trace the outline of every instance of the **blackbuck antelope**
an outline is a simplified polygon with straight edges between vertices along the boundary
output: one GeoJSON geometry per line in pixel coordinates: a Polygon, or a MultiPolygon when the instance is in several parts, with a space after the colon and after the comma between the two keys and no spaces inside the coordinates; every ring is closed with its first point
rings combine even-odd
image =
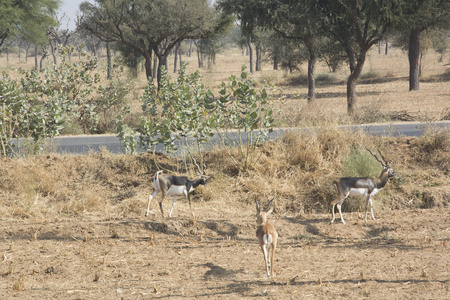
{"type": "Polygon", "coordinates": [[[267,276],[273,276],[273,271],[274,257],[276,249],[278,234],[276,230],[273,225],[267,222],[267,216],[272,213],[274,207],[270,207],[273,200],[270,201],[264,210],[261,211],[259,204],[257,200],[255,200],[257,213],[256,215],[257,221],[257,225],[256,235],[258,239],[261,249],[264,255],[264,259],[266,267],[267,276]],[[270,251],[271,253],[269,258],[270,251]]]}
{"type": "Polygon", "coordinates": [[[202,177],[202,178],[191,181],[185,176],[177,176],[173,175],[159,174],[163,171],[159,171],[155,173],[153,183],[155,191],[149,197],[148,206],[145,215],[146,217],[149,213],[151,201],[160,191],[162,195],[159,204],[160,208],[163,219],[164,217],[162,202],[166,196],[173,197],[173,201],[171,209],[169,213],[170,218],[178,196],[184,196],[188,199],[191,215],[194,216],[191,206],[190,193],[196,188],[200,185],[206,185],[206,178],[202,177]]]}
{"type": "Polygon", "coordinates": [[[331,203],[332,207],[332,218],[331,223],[333,223],[335,219],[335,206],[337,206],[342,223],[345,224],[345,222],[341,211],[341,207],[345,199],[349,196],[360,196],[364,195],[366,197],[364,222],[368,221],[367,220],[368,206],[370,205],[371,216],[374,221],[375,219],[373,211],[372,196],[374,195],[383,189],[390,178],[397,176],[386,160],[379,150],[378,151],[383,161],[382,161],[368,149],[367,150],[375,159],[383,165],[383,169],[379,178],[375,179],[368,177],[345,177],[337,179],[333,183],[334,186],[339,195],[339,197],[331,203]]]}

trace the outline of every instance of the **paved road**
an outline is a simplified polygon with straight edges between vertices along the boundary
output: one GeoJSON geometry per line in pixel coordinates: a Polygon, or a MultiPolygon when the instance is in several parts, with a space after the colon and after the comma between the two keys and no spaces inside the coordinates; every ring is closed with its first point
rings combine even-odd
{"type": "MultiPolygon", "coordinates": [[[[63,153],[86,154],[86,153],[98,151],[102,146],[114,153],[123,153],[124,149],[117,137],[110,135],[97,135],[95,136],[80,136],[60,137],[54,138],[54,144],[58,152],[63,153]]],[[[446,121],[445,122],[427,123],[406,123],[384,124],[379,124],[352,126],[342,126],[342,128],[355,131],[361,128],[368,133],[377,136],[421,136],[426,128],[433,126],[443,128],[450,128],[450,122],[446,121]]],[[[281,136],[287,131],[306,130],[311,130],[309,129],[302,129],[286,128],[284,129],[276,129],[270,136],[271,139],[275,139],[281,136]]],[[[162,145],[159,145],[156,150],[159,151],[163,151],[162,145]]]]}

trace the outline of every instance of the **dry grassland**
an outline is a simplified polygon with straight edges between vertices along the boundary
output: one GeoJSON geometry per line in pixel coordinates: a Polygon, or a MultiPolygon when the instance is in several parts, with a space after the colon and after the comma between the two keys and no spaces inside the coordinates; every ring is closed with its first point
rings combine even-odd
{"type": "MultiPolygon", "coordinates": [[[[207,153],[205,157],[210,177],[208,186],[200,186],[193,196],[194,220],[189,217],[189,205],[180,198],[170,219],[162,219],[157,202],[153,202],[149,217],[144,217],[147,198],[152,191],[151,177],[158,168],[185,175],[183,162],[161,154],[117,155],[104,151],[83,156],[49,154],[21,159],[0,159],[0,299],[192,299],[331,299],[450,299],[450,181],[450,132],[431,129],[421,138],[376,137],[339,130],[335,124],[355,122],[345,117],[345,73],[335,75],[337,84],[318,84],[318,102],[315,108],[306,107],[306,86],[281,85],[283,95],[294,95],[299,90],[300,97],[289,96],[280,106],[287,108],[281,117],[287,126],[319,124],[319,131],[309,134],[289,134],[275,142],[270,142],[261,147],[261,158],[252,170],[242,174],[220,149],[207,153]],[[344,214],[347,224],[330,224],[329,202],[336,196],[330,182],[342,173],[345,159],[353,149],[381,149],[399,176],[388,183],[385,189],[374,197],[375,220],[362,221],[364,209],[360,199],[346,201],[344,214]],[[265,203],[274,196],[275,211],[269,218],[280,234],[273,278],[266,278],[263,258],[255,236],[255,198],[265,203]]],[[[388,59],[373,52],[366,67],[390,79],[372,79],[374,83],[361,83],[358,87],[360,109],[380,113],[381,119],[404,111],[416,120],[442,120],[450,106],[448,81],[435,79],[444,77],[447,66],[436,61],[437,56],[426,56],[424,74],[428,79],[418,92],[407,92],[407,58],[393,49],[388,59]]],[[[203,71],[208,85],[214,88],[231,73],[238,74],[243,59],[237,51],[220,54],[216,67],[203,71]]],[[[270,76],[279,83],[290,81],[293,76],[267,70],[254,76],[259,84],[270,76]]],[[[165,199],[164,209],[167,216],[172,201],[165,199]]],[[[145,85],[141,77],[135,84],[138,89],[145,85]]],[[[377,164],[374,177],[382,170],[377,164]]]]}

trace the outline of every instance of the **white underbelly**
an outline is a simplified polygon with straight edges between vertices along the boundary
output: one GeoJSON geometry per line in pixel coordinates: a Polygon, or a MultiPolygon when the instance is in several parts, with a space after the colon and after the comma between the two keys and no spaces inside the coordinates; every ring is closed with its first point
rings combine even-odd
{"type": "Polygon", "coordinates": [[[359,196],[366,195],[367,193],[367,189],[359,188],[351,188],[349,192],[349,196],[359,196]]]}
{"type": "MultiPolygon", "coordinates": [[[[349,196],[366,196],[367,194],[367,189],[361,188],[351,188],[349,192],[349,196]]],[[[371,196],[372,196],[382,190],[380,189],[374,189],[371,194],[371,196]]]]}
{"type": "MultiPolygon", "coordinates": [[[[179,196],[186,195],[186,188],[183,184],[183,186],[180,186],[172,185],[169,189],[167,193],[168,196],[179,196]]],[[[192,189],[188,192],[192,192],[193,190],[193,188],[190,188],[192,189]]]]}

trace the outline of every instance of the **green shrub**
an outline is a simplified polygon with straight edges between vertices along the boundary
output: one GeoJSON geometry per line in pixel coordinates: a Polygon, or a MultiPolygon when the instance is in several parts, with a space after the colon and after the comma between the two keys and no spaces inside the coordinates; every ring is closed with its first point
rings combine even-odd
{"type": "Polygon", "coordinates": [[[359,149],[351,148],[349,153],[344,159],[342,163],[343,164],[342,175],[344,177],[373,177],[377,178],[381,170],[380,163],[376,161],[373,157],[367,150],[363,149],[359,149]]]}

